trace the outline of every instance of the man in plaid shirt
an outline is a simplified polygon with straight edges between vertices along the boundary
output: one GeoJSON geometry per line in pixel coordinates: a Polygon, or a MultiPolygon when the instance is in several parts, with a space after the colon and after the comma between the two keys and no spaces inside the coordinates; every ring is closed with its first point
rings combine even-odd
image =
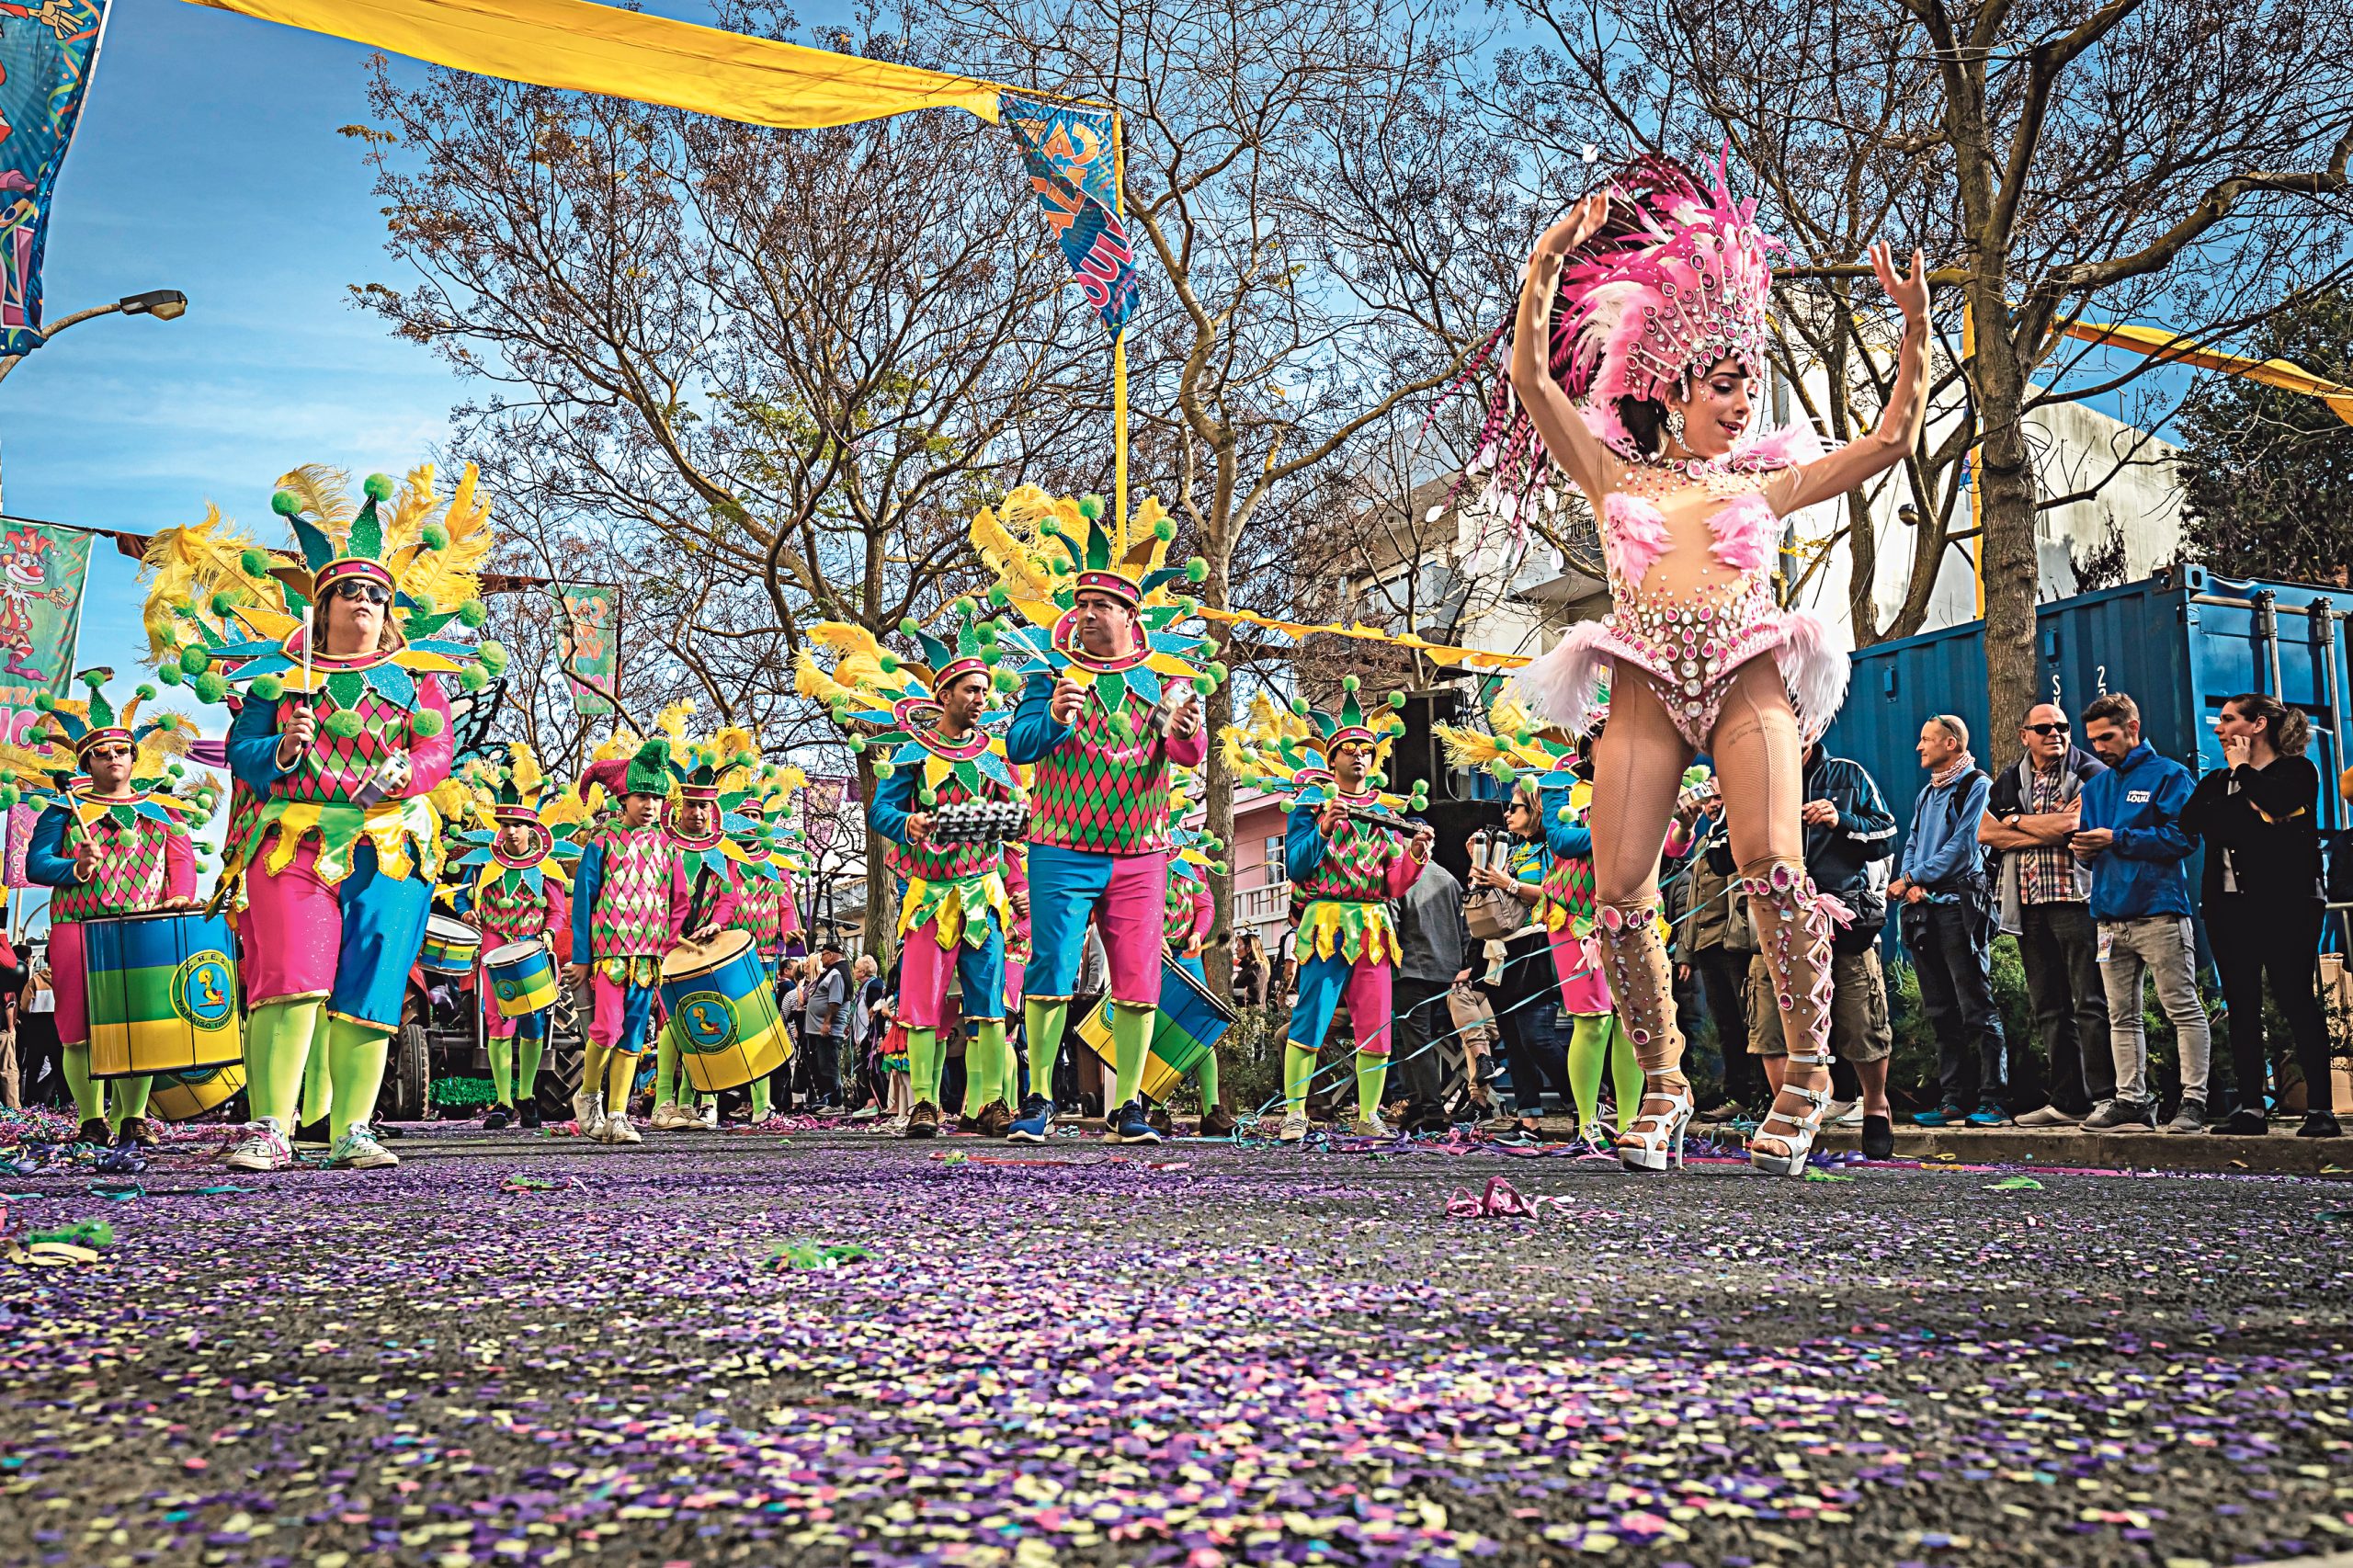
{"type": "Polygon", "coordinates": [[[2018,1118],[2021,1127],[2074,1126],[2115,1096],[2115,1076],[2097,930],[2089,911],[2090,876],[2069,851],[2069,836],[2076,828],[2081,783],[2107,768],[2096,756],[2071,744],[2071,725],[2060,706],[2045,702],[2030,709],[2019,729],[2024,754],[2018,766],[1995,777],[1980,829],[1980,844],[2001,852],[2000,885],[2002,929],[2018,937],[2035,1022],[2049,1062],[2050,1103],[2018,1118]]]}

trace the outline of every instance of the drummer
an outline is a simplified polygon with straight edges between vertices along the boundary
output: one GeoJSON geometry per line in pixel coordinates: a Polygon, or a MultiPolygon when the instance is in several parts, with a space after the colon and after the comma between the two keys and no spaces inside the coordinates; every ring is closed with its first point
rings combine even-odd
{"type": "Polygon", "coordinates": [[[78,1142],[153,1147],[159,1142],[146,1115],[153,1080],[151,1075],[112,1079],[110,1089],[92,1078],[84,922],[193,905],[197,876],[193,844],[170,797],[155,795],[132,777],[141,741],[186,722],[172,714],[133,729],[132,717],[140,701],[155,694],[145,685],[117,713],[103,690],[113,672],[103,668],[83,671],[76,678],[90,688],[85,718],[62,704],[51,710],[50,724],[63,733],[87,781],[72,784],[70,799],[51,804],[37,820],[25,859],[29,881],[51,888],[50,953],[63,1071],[80,1120],[78,1142]]]}
{"type": "MultiPolygon", "coordinates": [[[[784,844],[791,810],[777,769],[755,769],[756,753],[730,753],[731,739],[750,749],[753,737],[746,732],[723,732],[719,740],[722,754],[745,756],[722,776],[718,805],[725,833],[733,900],[727,928],[743,931],[753,940],[771,988],[776,987],[785,938],[800,928],[784,844]]],[[[763,1074],[749,1085],[752,1122],[767,1122],[772,1113],[771,1080],[763,1074]]],[[[655,1127],[663,1125],[657,1107],[655,1127]]]]}
{"type": "MultiPolygon", "coordinates": [[[[494,829],[458,835],[472,847],[454,863],[463,879],[453,907],[480,928],[483,956],[509,944],[536,943],[550,948],[567,925],[570,901],[563,864],[580,854],[574,840],[583,824],[577,801],[566,797],[546,805],[546,783],[532,749],[519,743],[510,747],[508,767],[497,771],[489,811],[494,829]]],[[[483,1122],[487,1131],[502,1130],[518,1120],[527,1129],[541,1125],[535,1088],[552,1023],[552,1006],[513,1017],[501,1011],[486,976],[478,971],[476,983],[495,1099],[483,1122]]]]}
{"type": "MultiPolygon", "coordinates": [[[[749,731],[730,728],[710,744],[688,748],[695,760],[677,784],[677,797],[665,821],[688,886],[688,912],[682,927],[699,943],[736,923],[738,893],[734,848],[724,832],[716,757],[728,757],[727,768],[748,767],[758,759],[749,731]]],[[[678,1130],[717,1125],[717,1096],[704,1094],[690,1106],[680,1097],[692,1092],[681,1076],[682,1054],[676,1031],[665,1026],[658,1033],[654,1112],[649,1124],[656,1130],[678,1130]]]]}
{"type": "MultiPolygon", "coordinates": [[[[584,1057],[583,1085],[573,1104],[582,1136],[608,1143],[633,1144],[643,1141],[627,1116],[627,1104],[656,1001],[661,963],[687,928],[691,889],[679,848],[660,816],[661,807],[686,770],[673,760],[671,742],[656,739],[645,742],[632,756],[592,762],[578,785],[582,794],[595,785],[620,798],[620,812],[594,832],[574,877],[572,900],[573,962],[565,967],[567,984],[592,986],[593,1014],[584,1057]]],[[[699,811],[681,819],[684,826],[699,826],[699,811]]]]}

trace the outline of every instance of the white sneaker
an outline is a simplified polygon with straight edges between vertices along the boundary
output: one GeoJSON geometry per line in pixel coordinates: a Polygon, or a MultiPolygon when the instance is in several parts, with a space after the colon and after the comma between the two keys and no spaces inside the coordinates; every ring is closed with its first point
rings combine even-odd
{"type": "Polygon", "coordinates": [[[2027,1128],[2074,1128],[2081,1125],[2081,1119],[2067,1113],[2053,1105],[2046,1105],[2016,1118],[2016,1126],[2027,1128]]]}
{"type": "Polygon", "coordinates": [[[1391,1130],[1381,1117],[1377,1114],[1370,1119],[1358,1118],[1351,1123],[1351,1135],[1369,1137],[1387,1137],[1391,1135],[1391,1130]]]}
{"type": "Polygon", "coordinates": [[[719,1104],[715,1096],[704,1100],[700,1106],[699,1114],[696,1116],[694,1124],[708,1130],[716,1130],[720,1124],[719,1104]]]}
{"type": "Polygon", "coordinates": [[[572,1096],[572,1108],[583,1137],[595,1138],[604,1117],[603,1099],[585,1087],[572,1096]]]}
{"type": "Polygon", "coordinates": [[[231,1169],[251,1172],[267,1172],[288,1168],[293,1161],[291,1148],[274,1118],[264,1117],[245,1125],[244,1138],[224,1155],[224,1164],[231,1169]]]}
{"type": "Polygon", "coordinates": [[[1278,1141],[1288,1143],[1295,1143],[1303,1141],[1308,1132],[1310,1126],[1307,1117],[1302,1114],[1286,1114],[1278,1132],[1278,1141]]]}
{"type": "Polygon", "coordinates": [[[400,1163],[398,1157],[381,1146],[365,1124],[354,1126],[332,1146],[327,1163],[329,1168],[367,1170],[394,1167],[400,1163]]]}
{"type": "Polygon", "coordinates": [[[652,1131],[677,1131],[699,1125],[691,1110],[674,1101],[657,1105],[648,1123],[652,1131]]]}
{"type": "Polygon", "coordinates": [[[1865,1114],[1860,1101],[1842,1102],[1844,1108],[1834,1103],[1826,1125],[1848,1129],[1859,1129],[1863,1125],[1865,1114]]]}
{"type": "Polygon", "coordinates": [[[644,1139],[624,1113],[620,1115],[608,1115],[601,1124],[597,1136],[600,1142],[612,1144],[642,1144],[644,1139]]]}

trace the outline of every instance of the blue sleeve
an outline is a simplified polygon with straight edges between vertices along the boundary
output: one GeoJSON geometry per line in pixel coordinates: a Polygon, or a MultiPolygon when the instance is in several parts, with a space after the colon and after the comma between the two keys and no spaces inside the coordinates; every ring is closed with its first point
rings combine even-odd
{"type": "Polygon", "coordinates": [[[1893,852],[1897,825],[1870,774],[1859,768],[1852,770],[1853,797],[1849,804],[1840,810],[1839,830],[1866,849],[1868,859],[1883,859],[1893,852]]]}
{"type": "Polygon", "coordinates": [[[2116,829],[2111,848],[2122,858],[2154,862],[2177,861],[2187,858],[2191,851],[2190,840],[2179,823],[2194,786],[2186,769],[2168,768],[2161,783],[2153,791],[2150,812],[2155,824],[2116,829]]]}
{"type": "Polygon", "coordinates": [[[63,807],[52,806],[45,810],[36,823],[26,854],[26,874],[32,882],[48,887],[70,887],[81,885],[72,858],[63,853],[70,814],[63,807]]]}
{"type": "MultiPolygon", "coordinates": [[[[1990,779],[1981,772],[1972,779],[1950,825],[1950,832],[1931,852],[1916,856],[1918,869],[1906,872],[1921,883],[1932,885],[1953,879],[1967,869],[1981,854],[1977,842],[1977,829],[1990,794],[1990,779]]],[[[1927,812],[1947,809],[1933,801],[1924,808],[1927,812]]],[[[1915,846],[1921,824],[1915,820],[1915,846]]]]}
{"type": "Polygon", "coordinates": [[[1006,756],[1015,765],[1031,765],[1049,756],[1071,736],[1070,728],[1056,722],[1050,712],[1054,679],[1042,671],[1029,676],[1006,736],[1006,756]]]}
{"type": "Polygon", "coordinates": [[[572,910],[572,951],[574,963],[588,963],[591,948],[591,915],[601,887],[604,850],[602,843],[591,844],[584,852],[573,878],[572,910]]]}
{"type": "Polygon", "coordinates": [[[472,907],[473,901],[473,887],[469,883],[459,888],[452,900],[451,906],[453,915],[462,917],[472,907]]]}
{"type": "Polygon", "coordinates": [[[271,793],[274,784],[287,771],[278,766],[276,756],[278,739],[276,728],[278,703],[248,698],[244,701],[231,727],[225,744],[233,775],[264,798],[271,793]]]}
{"type": "Polygon", "coordinates": [[[1592,852],[1592,835],[1588,824],[1582,822],[1562,822],[1560,812],[1568,801],[1565,790],[1547,790],[1540,798],[1540,805],[1543,813],[1546,844],[1554,858],[1572,858],[1588,857],[1592,852]]]}
{"type": "Polygon", "coordinates": [[[1294,882],[1303,881],[1316,870],[1324,858],[1325,841],[1317,824],[1317,812],[1313,808],[1296,804],[1289,813],[1285,839],[1285,867],[1288,879],[1294,882]]]}
{"type": "Polygon", "coordinates": [[[906,844],[905,828],[914,801],[920,764],[896,767],[890,777],[878,780],[874,795],[869,805],[869,824],[874,833],[894,843],[906,844]]]}

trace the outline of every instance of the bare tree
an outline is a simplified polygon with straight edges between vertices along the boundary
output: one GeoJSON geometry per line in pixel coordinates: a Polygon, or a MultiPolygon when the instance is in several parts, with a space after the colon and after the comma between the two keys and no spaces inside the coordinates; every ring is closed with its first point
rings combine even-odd
{"type": "MultiPolygon", "coordinates": [[[[1613,117],[1620,137],[1643,146],[1710,155],[1724,142],[1763,184],[1769,225],[1793,244],[1791,282],[1817,290],[1811,306],[1783,301],[1788,349],[1821,368],[1836,394],[1814,413],[1836,437],[1873,417],[1886,367],[1869,305],[1846,290],[1869,274],[1861,248],[1877,234],[1924,247],[1940,272],[1938,385],[1949,403],[1898,475],[1919,518],[1911,585],[1889,632],[1915,629],[1957,521],[1963,457],[1974,449],[1992,711],[2018,712],[2032,699],[2037,511],[2086,496],[2104,475],[2056,495],[2037,475],[2028,415],[2053,402],[2147,393],[2150,422],[2163,392],[2134,385],[2153,366],[2105,357],[2063,335],[2075,321],[2155,320],[2200,338],[2225,338],[2338,274],[2346,260],[2346,177],[2353,149],[2353,10],[2312,0],[1768,0],[1731,12],[1693,0],[1520,0],[1551,43],[1511,61],[1503,86],[1520,108],[1563,91],[1613,117]],[[1951,409],[1949,366],[1966,379],[1967,407],[1951,409]]],[[[1872,561],[1860,496],[1848,502],[1858,577],[1872,561]]],[[[1522,115],[1539,139],[1565,134],[1539,115],[1522,115]]],[[[1874,606],[1857,618],[1858,634],[1877,631],[1874,606]]]]}
{"type": "MultiPolygon", "coordinates": [[[[379,68],[370,93],[377,126],[363,128],[391,229],[388,249],[418,275],[406,289],[370,284],[355,291],[402,336],[430,346],[487,391],[457,415],[457,442],[523,525],[516,568],[565,575],[583,547],[631,580],[630,660],[715,716],[768,725],[803,710],[790,696],[790,659],[811,620],[846,619],[883,633],[971,585],[965,519],[1015,481],[1052,479],[1078,428],[1098,428],[1106,392],[1093,323],[1073,309],[1013,149],[991,126],[946,111],[831,130],[783,132],[436,70],[420,90],[400,88],[379,68]]],[[[926,47],[921,34],[870,16],[860,51],[904,57],[926,47]]],[[[737,29],[779,35],[790,25],[781,5],[748,0],[724,18],[737,29]]],[[[878,863],[868,898],[870,937],[889,914],[890,882],[878,863]]]]}

